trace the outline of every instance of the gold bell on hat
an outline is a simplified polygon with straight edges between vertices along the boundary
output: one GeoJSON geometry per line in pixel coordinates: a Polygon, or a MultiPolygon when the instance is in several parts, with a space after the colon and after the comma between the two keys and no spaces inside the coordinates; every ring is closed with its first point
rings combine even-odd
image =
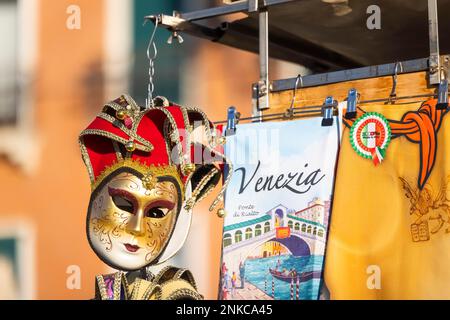
{"type": "Polygon", "coordinates": [[[134,151],[136,147],[134,142],[132,141],[128,141],[125,145],[125,147],[128,152],[132,152],[134,151]]]}
{"type": "Polygon", "coordinates": [[[226,142],[226,137],[224,136],[220,136],[218,140],[218,143],[222,145],[224,145],[226,142]]]}
{"type": "Polygon", "coordinates": [[[186,163],[188,164],[183,165],[183,170],[184,174],[189,174],[195,171],[195,164],[191,163],[186,163]]]}
{"type": "Polygon", "coordinates": [[[116,115],[117,119],[121,120],[125,119],[125,118],[127,115],[127,111],[123,109],[118,110],[116,111],[116,115]]]}
{"type": "Polygon", "coordinates": [[[219,208],[221,209],[218,209],[216,213],[218,217],[223,218],[226,214],[226,212],[224,208],[219,208]]]}

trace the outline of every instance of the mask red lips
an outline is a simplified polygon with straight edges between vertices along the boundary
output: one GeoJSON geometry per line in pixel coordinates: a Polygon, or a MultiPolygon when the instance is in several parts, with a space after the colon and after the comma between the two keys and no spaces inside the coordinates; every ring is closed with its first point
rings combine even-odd
{"type": "Polygon", "coordinates": [[[131,252],[135,252],[139,250],[140,248],[140,247],[136,245],[132,245],[127,243],[128,244],[124,244],[125,247],[127,251],[131,252]]]}

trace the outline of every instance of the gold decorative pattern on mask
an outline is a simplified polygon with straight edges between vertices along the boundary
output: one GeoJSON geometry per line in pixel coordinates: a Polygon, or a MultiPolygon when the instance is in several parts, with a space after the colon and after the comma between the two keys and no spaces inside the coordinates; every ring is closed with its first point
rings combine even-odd
{"type": "MultiPolygon", "coordinates": [[[[127,232],[126,227],[129,217],[125,217],[126,213],[112,212],[101,218],[95,218],[91,219],[91,225],[93,229],[93,232],[105,246],[105,251],[111,251],[113,244],[111,240],[114,238],[118,239],[129,236],[129,232],[127,232]]],[[[169,223],[163,223],[151,218],[144,218],[146,230],[139,236],[134,236],[136,239],[139,246],[146,249],[147,253],[144,259],[149,262],[153,260],[161,251],[169,239],[167,239],[173,226],[169,223]]],[[[170,212],[162,219],[171,219],[171,212],[170,212]]]]}
{"type": "Polygon", "coordinates": [[[157,183],[153,189],[156,195],[163,197],[165,197],[174,202],[176,201],[177,190],[174,184],[166,181],[166,182],[157,183]]]}
{"type": "Polygon", "coordinates": [[[179,190],[173,181],[162,181],[155,183],[155,187],[150,190],[146,188],[140,178],[129,172],[123,172],[113,178],[98,193],[97,199],[93,201],[90,214],[89,227],[91,235],[91,244],[94,237],[98,254],[109,252],[109,257],[125,254],[135,258],[141,257],[143,263],[147,264],[154,260],[162,251],[168,242],[175,224],[178,207],[179,190]],[[125,202],[125,207],[115,202],[117,198],[125,202]]]}
{"type": "Polygon", "coordinates": [[[143,175],[142,182],[144,186],[148,189],[153,189],[157,181],[157,176],[169,176],[174,178],[178,183],[181,189],[181,195],[184,199],[184,185],[181,180],[179,174],[178,170],[176,166],[168,165],[150,165],[148,166],[141,163],[137,160],[129,159],[128,158],[117,162],[112,165],[104,170],[95,180],[91,186],[92,190],[95,190],[101,183],[104,179],[115,171],[123,167],[127,167],[137,171],[143,175]]]}
{"type": "Polygon", "coordinates": [[[158,255],[162,248],[168,240],[169,232],[170,234],[171,228],[167,225],[163,225],[162,223],[155,221],[146,221],[146,226],[149,234],[153,235],[147,238],[146,247],[148,250],[146,257],[145,256],[146,261],[151,261],[158,255]]]}
{"type": "Polygon", "coordinates": [[[154,189],[156,185],[157,179],[152,173],[147,173],[142,179],[142,183],[144,187],[148,190],[150,190],[154,189]]]}
{"type": "Polygon", "coordinates": [[[93,233],[97,236],[100,242],[105,245],[106,251],[111,251],[112,247],[112,237],[116,238],[120,238],[125,229],[125,226],[130,217],[125,217],[126,213],[114,212],[116,211],[109,212],[106,210],[104,210],[104,215],[100,218],[91,218],[90,222],[92,229],[93,233]]]}

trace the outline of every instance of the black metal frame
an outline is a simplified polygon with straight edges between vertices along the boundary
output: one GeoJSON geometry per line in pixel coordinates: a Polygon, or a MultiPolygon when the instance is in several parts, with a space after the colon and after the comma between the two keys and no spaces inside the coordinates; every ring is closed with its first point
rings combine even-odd
{"type": "MultiPolygon", "coordinates": [[[[227,5],[220,6],[191,12],[189,13],[179,14],[179,17],[187,21],[192,21],[208,19],[215,17],[236,13],[245,12],[252,12],[255,7],[251,8],[255,1],[247,0],[241,2],[241,1],[227,5]]],[[[284,4],[290,2],[301,1],[299,0],[265,0],[263,1],[257,1],[257,10],[261,11],[273,6],[284,4]]]]}
{"type": "Polygon", "coordinates": [[[211,28],[197,24],[195,21],[207,19],[241,12],[254,13],[258,13],[259,19],[259,35],[260,79],[258,83],[252,87],[253,92],[256,93],[253,105],[253,116],[261,115],[261,111],[269,108],[269,102],[268,93],[270,89],[269,86],[268,60],[269,56],[268,21],[268,8],[270,7],[300,0],[247,0],[240,2],[234,3],[227,5],[200,10],[189,13],[180,13],[174,12],[174,16],[168,16],[163,14],[146,16],[145,19],[153,20],[152,21],[174,33],[183,31],[195,36],[212,40],[218,39],[223,35],[224,29],[216,28],[211,28]]]}
{"type": "MultiPolygon", "coordinates": [[[[302,77],[302,84],[300,88],[311,87],[347,81],[351,81],[386,76],[393,76],[395,73],[396,65],[401,65],[400,70],[397,70],[397,74],[402,74],[415,72],[426,71],[429,69],[429,58],[423,58],[421,59],[417,59],[380,65],[345,70],[318,74],[307,75],[302,77]]],[[[296,78],[289,78],[287,79],[275,80],[271,82],[271,92],[276,92],[294,89],[296,78]]]]}
{"type": "MultiPolygon", "coordinates": [[[[183,31],[195,36],[212,40],[220,38],[224,31],[219,28],[215,29],[200,25],[196,21],[242,12],[249,13],[258,13],[260,21],[260,81],[252,85],[253,97],[253,116],[261,116],[261,111],[268,106],[268,93],[294,89],[296,78],[276,80],[269,83],[268,78],[268,52],[269,42],[267,24],[267,11],[270,7],[300,0],[246,0],[230,4],[196,11],[188,13],[175,13],[171,16],[161,14],[144,17],[153,21],[158,20],[159,25],[164,27],[173,32],[183,31]]],[[[438,84],[448,77],[447,72],[450,62],[449,56],[439,56],[439,48],[437,10],[437,0],[428,0],[428,8],[430,52],[430,56],[426,58],[405,61],[373,66],[309,75],[302,77],[302,88],[354,80],[364,79],[423,71],[429,71],[429,83],[433,85],[438,84]],[[400,70],[396,70],[396,65],[400,65],[400,70]]]]}

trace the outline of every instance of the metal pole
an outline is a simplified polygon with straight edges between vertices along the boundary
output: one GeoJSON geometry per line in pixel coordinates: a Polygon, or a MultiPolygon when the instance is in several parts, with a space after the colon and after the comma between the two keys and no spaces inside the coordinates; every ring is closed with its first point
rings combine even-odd
{"type": "Polygon", "coordinates": [[[268,33],[269,35],[268,24],[268,13],[266,10],[259,13],[259,59],[260,79],[258,85],[258,93],[257,102],[258,103],[254,104],[253,116],[258,116],[262,115],[261,110],[268,109],[269,107],[269,98],[268,94],[269,90],[269,78],[268,65],[269,55],[268,50],[269,40],[268,33]]]}
{"type": "Polygon", "coordinates": [[[267,294],[268,291],[267,290],[267,276],[266,274],[264,285],[264,290],[267,294]]]}
{"type": "Polygon", "coordinates": [[[274,278],[272,275],[272,297],[275,298],[275,287],[274,278]]]}
{"type": "Polygon", "coordinates": [[[429,44],[430,48],[429,69],[430,74],[429,79],[430,84],[437,84],[441,81],[440,72],[440,66],[439,47],[438,24],[438,15],[437,0],[428,0],[428,11],[429,33],[429,44]]]}
{"type": "Polygon", "coordinates": [[[268,11],[264,11],[259,14],[259,22],[260,34],[259,49],[260,53],[259,57],[260,67],[260,80],[262,83],[261,93],[263,96],[259,104],[259,110],[269,109],[269,98],[268,94],[269,90],[269,69],[268,71],[269,63],[269,40],[268,17],[268,11]]]}
{"type": "Polygon", "coordinates": [[[290,291],[290,299],[293,300],[294,300],[294,277],[291,278],[290,291]]]}

